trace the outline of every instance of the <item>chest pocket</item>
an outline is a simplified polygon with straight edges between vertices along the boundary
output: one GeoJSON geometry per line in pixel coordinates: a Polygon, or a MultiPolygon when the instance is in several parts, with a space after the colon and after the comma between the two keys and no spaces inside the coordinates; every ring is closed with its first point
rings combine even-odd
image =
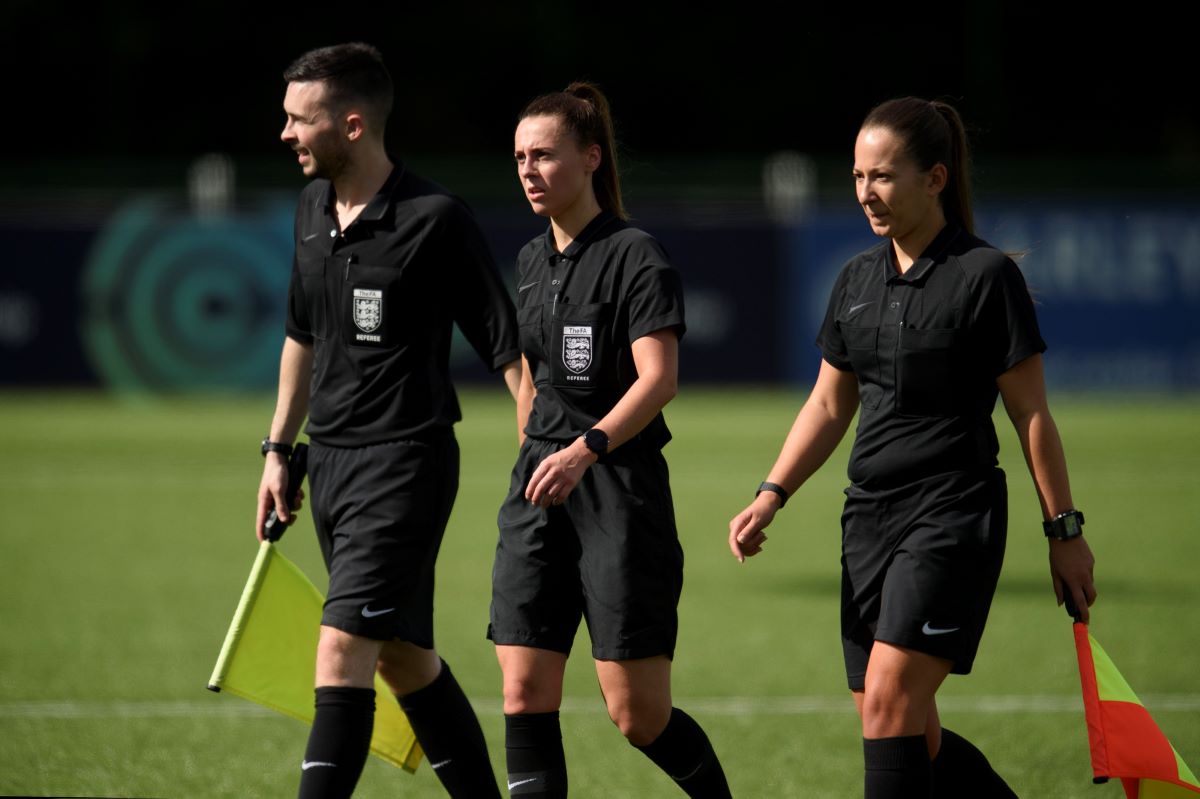
{"type": "Polygon", "coordinates": [[[393,347],[397,344],[399,317],[397,306],[400,300],[398,287],[400,271],[395,268],[346,263],[344,259],[331,259],[330,268],[342,268],[345,277],[342,286],[338,316],[345,343],[352,347],[379,349],[393,347]]]}
{"type": "Polygon", "coordinates": [[[612,356],[611,327],[611,303],[572,305],[558,303],[551,312],[549,337],[546,343],[546,357],[550,365],[552,385],[559,388],[594,389],[604,382],[603,376],[612,356]]]}
{"type": "Polygon", "coordinates": [[[847,349],[847,353],[859,382],[860,402],[865,409],[873,410],[879,407],[884,392],[880,383],[880,369],[877,349],[879,330],[875,327],[852,327],[843,325],[840,330],[847,349]]]}
{"type": "Polygon", "coordinates": [[[901,328],[897,364],[897,411],[905,415],[936,416],[958,415],[967,411],[962,402],[962,383],[966,378],[962,362],[962,350],[965,339],[965,332],[957,328],[925,329],[901,328]]]}
{"type": "Polygon", "coordinates": [[[328,330],[327,295],[325,279],[326,269],[325,257],[320,255],[313,257],[300,257],[297,264],[311,333],[316,340],[324,340],[328,338],[328,330]]]}

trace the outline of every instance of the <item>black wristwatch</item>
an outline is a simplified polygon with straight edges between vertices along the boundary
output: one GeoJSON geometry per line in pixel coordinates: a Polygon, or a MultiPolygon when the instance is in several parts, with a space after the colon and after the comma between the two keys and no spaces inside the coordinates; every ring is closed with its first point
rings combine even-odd
{"type": "Polygon", "coordinates": [[[599,458],[603,458],[608,453],[609,441],[608,435],[603,431],[597,428],[592,428],[583,435],[585,446],[599,458]]]}
{"type": "Polygon", "coordinates": [[[756,497],[764,491],[769,491],[778,495],[780,499],[780,510],[784,507],[789,497],[788,491],[779,485],[771,482],[763,481],[760,485],[754,496],[756,497]]]}
{"type": "Polygon", "coordinates": [[[1081,536],[1083,532],[1084,516],[1079,510],[1069,509],[1049,520],[1043,522],[1045,535],[1061,541],[1069,540],[1081,536]]]}
{"type": "Polygon", "coordinates": [[[289,444],[271,441],[268,437],[263,439],[261,451],[264,458],[270,452],[276,452],[282,454],[286,460],[291,457],[293,450],[293,446],[289,444]]]}

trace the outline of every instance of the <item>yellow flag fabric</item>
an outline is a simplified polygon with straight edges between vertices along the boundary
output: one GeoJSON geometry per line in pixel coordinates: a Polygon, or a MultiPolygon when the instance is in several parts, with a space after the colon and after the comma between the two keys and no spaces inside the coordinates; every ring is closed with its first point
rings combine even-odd
{"type": "MultiPolygon", "coordinates": [[[[209,682],[209,689],[231,693],[311,724],[314,715],[313,670],[324,598],[302,571],[282,554],[272,542],[263,541],[209,682]]],[[[377,696],[374,730],[370,747],[371,753],[390,763],[414,773],[423,755],[406,717],[378,675],[375,681],[377,696]]]]}

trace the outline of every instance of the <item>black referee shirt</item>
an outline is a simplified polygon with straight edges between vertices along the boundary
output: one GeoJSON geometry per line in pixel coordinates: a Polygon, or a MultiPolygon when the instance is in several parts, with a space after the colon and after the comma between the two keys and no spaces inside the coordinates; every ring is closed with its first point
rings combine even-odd
{"type": "Polygon", "coordinates": [[[357,446],[412,437],[437,426],[450,426],[462,417],[448,371],[452,326],[455,321],[484,363],[494,370],[518,357],[514,308],[479,228],[464,204],[440,187],[417,176],[398,163],[382,188],[344,232],[339,230],[331,182],[315,179],[301,194],[295,220],[295,254],[288,300],[286,335],[315,349],[307,432],[315,441],[336,446],[357,446]]]}
{"type": "Polygon", "coordinates": [[[1007,256],[956,226],[948,224],[904,275],[895,268],[890,239],[854,258],[843,269],[836,281],[817,344],[825,360],[840,370],[855,372],[859,385],[861,412],[849,466],[850,481],[864,488],[892,487],[931,475],[995,465],[999,447],[991,417],[998,391],[996,377],[1046,347],[1038,329],[1033,303],[1019,269],[1007,256]]]}
{"type": "MultiPolygon", "coordinates": [[[[614,407],[637,377],[630,344],[640,337],[670,327],[682,338],[685,328],[681,280],[660,245],[648,234],[630,226],[609,212],[600,212],[561,254],[556,249],[552,229],[528,243],[519,253],[517,263],[518,313],[521,347],[529,363],[536,392],[525,433],[537,439],[570,440],[587,431],[614,407]]],[[[670,441],[670,433],[660,412],[636,439],[658,449],[670,441]]]]}

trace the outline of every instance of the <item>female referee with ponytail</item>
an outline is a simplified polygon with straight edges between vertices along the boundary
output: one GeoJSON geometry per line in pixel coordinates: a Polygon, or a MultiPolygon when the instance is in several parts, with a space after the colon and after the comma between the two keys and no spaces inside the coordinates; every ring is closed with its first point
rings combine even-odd
{"type": "Polygon", "coordinates": [[[529,102],[518,118],[514,151],[519,180],[534,213],[550,219],[547,231],[524,246],[517,259],[517,298],[523,366],[517,409],[520,450],[508,495],[500,511],[489,637],[495,642],[503,680],[509,791],[514,796],[566,797],[567,775],[558,719],[566,661],[581,617],[586,618],[599,682],[610,717],[627,739],[694,797],[729,797],[723,770],[702,728],[671,702],[670,677],[684,562],[675,527],[667,467],[660,450],[671,438],[660,409],[676,394],[677,348],[685,328],[680,278],[656,240],[624,221],[609,103],[594,85],[577,83],[529,102]]]}
{"type": "Polygon", "coordinates": [[[1084,614],[1094,600],[1093,557],[1082,535],[1083,516],[1073,506],[1061,441],[1046,402],[1041,353],[1045,350],[1026,283],[1012,260],[973,235],[966,139],[960,117],[950,105],[910,97],[885,102],[868,113],[856,140],[853,172],[859,201],[874,232],[887,240],[849,261],[837,279],[817,342],[824,356],[817,380],[756,500],[730,521],[729,545],[739,561],[760,551],[773,516],[832,453],[858,410],[860,417],[849,465],[850,481],[843,515],[842,638],[848,681],[862,720],[866,797],[1009,797],[1015,795],[972,743],[941,727],[934,695],[948,674],[970,672],[1000,572],[1007,530],[1007,493],[991,416],[998,393],[1016,430],[1042,506],[1053,587],[1061,603],[1066,590],[1084,614]]]}

